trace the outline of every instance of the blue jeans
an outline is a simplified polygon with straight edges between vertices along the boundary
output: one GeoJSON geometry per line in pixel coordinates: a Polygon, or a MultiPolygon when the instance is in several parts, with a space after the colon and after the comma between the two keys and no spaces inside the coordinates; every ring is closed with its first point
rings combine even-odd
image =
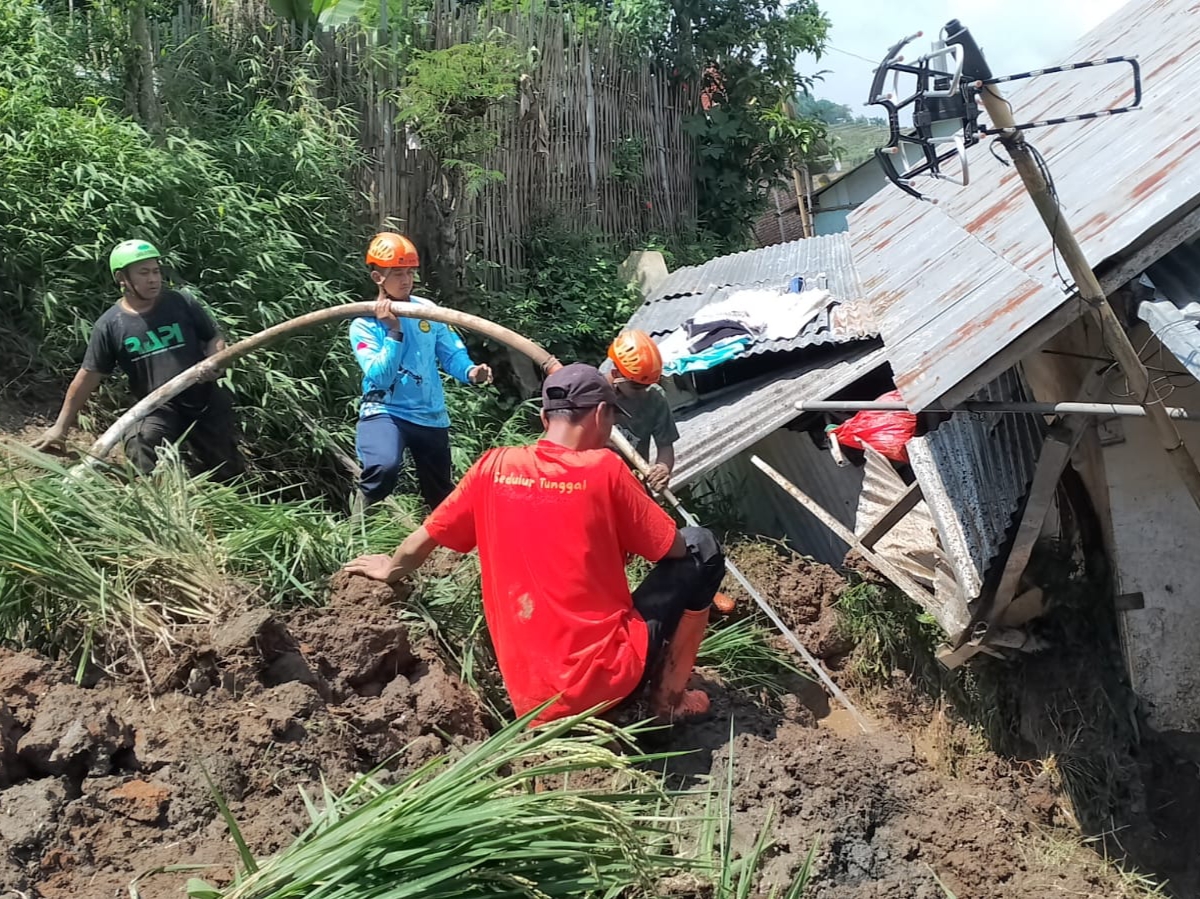
{"type": "Polygon", "coordinates": [[[452,491],[455,485],[452,475],[449,429],[422,426],[385,414],[378,414],[359,420],[357,427],[356,450],[362,469],[360,489],[367,503],[379,502],[392,493],[396,487],[406,447],[411,454],[422,497],[430,509],[435,509],[452,491]]]}

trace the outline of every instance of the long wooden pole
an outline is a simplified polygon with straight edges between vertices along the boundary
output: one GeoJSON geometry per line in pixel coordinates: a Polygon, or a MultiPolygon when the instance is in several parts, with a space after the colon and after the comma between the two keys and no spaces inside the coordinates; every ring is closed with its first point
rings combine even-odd
{"type": "Polygon", "coordinates": [[[1200,472],[1181,435],[1164,406],[1164,402],[1119,321],[1050,188],[1043,171],[1022,132],[1016,129],[1011,106],[995,85],[983,85],[981,99],[994,127],[1001,130],[999,138],[1007,150],[1023,182],[1074,280],[1078,293],[1098,320],[1104,344],[1125,373],[1134,397],[1138,398],[1152,424],[1167,455],[1196,505],[1200,508],[1200,472]]]}

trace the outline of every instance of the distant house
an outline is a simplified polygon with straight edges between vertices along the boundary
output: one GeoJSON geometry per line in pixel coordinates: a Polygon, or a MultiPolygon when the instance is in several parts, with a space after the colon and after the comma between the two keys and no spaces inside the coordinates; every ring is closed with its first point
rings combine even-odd
{"type": "Polygon", "coordinates": [[[871,158],[845,172],[832,172],[811,176],[803,172],[797,172],[791,184],[780,182],[768,192],[768,208],[755,225],[754,231],[757,244],[765,246],[813,236],[823,236],[846,231],[850,214],[882,189],[890,186],[878,162],[871,158]]]}
{"type": "Polygon", "coordinates": [[[891,187],[878,160],[870,158],[846,172],[815,186],[809,197],[810,209],[814,224],[814,233],[819,236],[847,230],[849,215],[881,190],[891,187]]]}

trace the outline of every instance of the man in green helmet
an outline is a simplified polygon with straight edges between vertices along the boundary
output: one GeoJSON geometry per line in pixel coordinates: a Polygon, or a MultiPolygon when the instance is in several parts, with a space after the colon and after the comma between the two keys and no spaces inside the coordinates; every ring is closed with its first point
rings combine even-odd
{"type": "MultiPolygon", "coordinates": [[[[214,320],[193,297],[164,287],[157,248],[144,240],[125,240],[110,253],[110,269],[123,297],[96,320],[82,366],[71,382],[56,422],[33,445],[39,449],[62,445],[85,404],[105,376],[118,367],[127,375],[132,393],[140,399],[190,367],[225,347],[214,320]]],[[[211,381],[192,386],[146,417],[126,440],[125,455],[142,472],[148,474],[156,467],[159,446],[185,438],[193,471],[211,471],[216,479],[225,480],[239,474],[245,466],[237,445],[237,428],[230,394],[211,381]]]]}

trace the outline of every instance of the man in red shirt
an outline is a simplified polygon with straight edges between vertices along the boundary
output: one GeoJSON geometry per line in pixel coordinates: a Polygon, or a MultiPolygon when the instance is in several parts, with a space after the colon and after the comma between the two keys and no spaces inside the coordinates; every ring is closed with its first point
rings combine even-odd
{"type": "Polygon", "coordinates": [[[554,699],[536,720],[541,723],[604,705],[614,706],[650,684],[651,712],[667,720],[707,712],[709,702],[702,690],[686,690],[712,603],[723,576],[723,555],[712,533],[702,528],[678,529],[672,519],[646,492],[616,454],[606,448],[616,418],[623,414],[611,383],[595,368],[578,362],[560,369],[546,378],[542,391],[544,436],[535,446],[490,449],[472,466],[452,494],[390,555],[363,556],[346,566],[350,572],[393,583],[419,568],[438,544],[463,553],[479,548],[485,617],[510,699],[518,716],[554,699]],[[624,566],[632,553],[658,564],[631,595],[624,566]]]}

